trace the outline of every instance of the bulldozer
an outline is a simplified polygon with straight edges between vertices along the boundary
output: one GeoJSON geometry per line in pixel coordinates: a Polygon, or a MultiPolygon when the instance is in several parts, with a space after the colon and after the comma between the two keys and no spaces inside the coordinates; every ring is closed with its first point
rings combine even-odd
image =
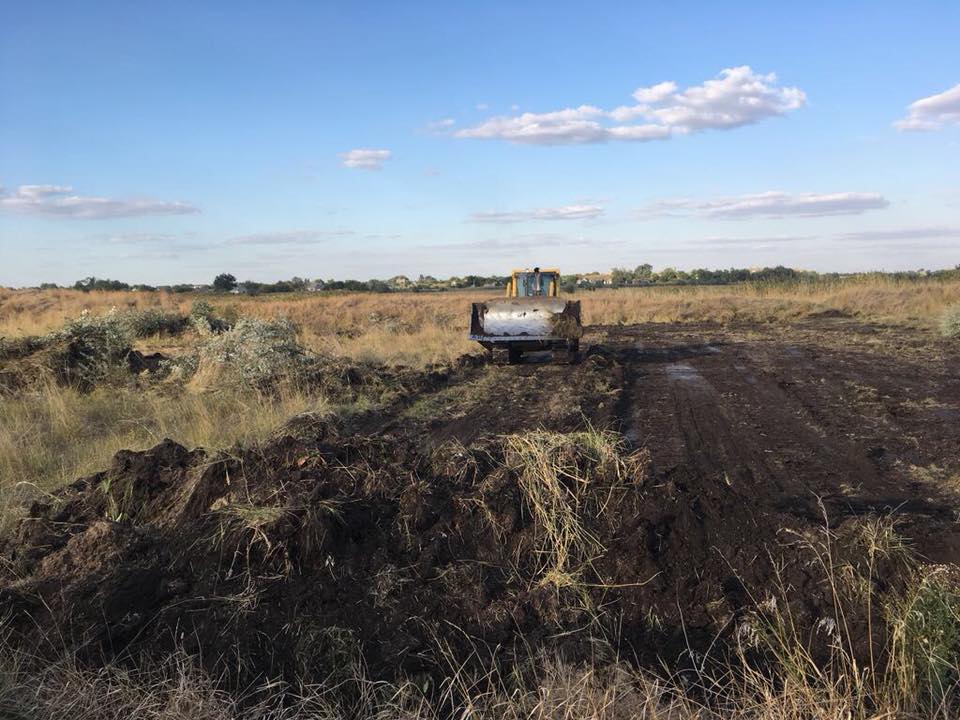
{"type": "Polygon", "coordinates": [[[472,304],[470,333],[469,338],[480,343],[495,362],[520,363],[525,352],[552,350],[555,358],[563,352],[569,362],[576,362],[582,330],[580,302],[559,299],[560,272],[556,269],[535,268],[513,270],[506,286],[505,297],[472,304]]]}

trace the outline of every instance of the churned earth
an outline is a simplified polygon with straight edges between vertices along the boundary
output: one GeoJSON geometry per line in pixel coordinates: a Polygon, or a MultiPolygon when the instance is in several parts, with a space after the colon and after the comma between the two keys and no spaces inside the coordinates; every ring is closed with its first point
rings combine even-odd
{"type": "MultiPolygon", "coordinates": [[[[239,684],[270,676],[322,680],[361,656],[374,677],[440,679],[454,660],[479,667],[551,647],[575,659],[591,658],[599,636],[614,644],[619,658],[680,668],[735,644],[775,597],[810,634],[814,654],[828,649],[812,630],[836,618],[827,576],[813,549],[828,540],[837,561],[861,573],[863,527],[885,519],[917,558],[928,564],[960,564],[960,345],[927,332],[827,316],[787,326],[663,324],[589,327],[578,364],[557,364],[537,355],[518,365],[495,366],[473,358],[425,372],[354,373],[347,382],[389,385],[381,401],[349,414],[297,416],[261,446],[190,450],[168,440],[145,452],[119,452],[110,467],[34,504],[14,535],[1,543],[0,614],[16,641],[42,650],[77,649],[90,660],[157,655],[181,646],[239,684]]],[[[908,565],[892,553],[879,558],[865,578],[885,593],[911,581],[908,565]]],[[[858,652],[869,652],[869,632],[884,620],[868,612],[848,619],[858,652]]]]}

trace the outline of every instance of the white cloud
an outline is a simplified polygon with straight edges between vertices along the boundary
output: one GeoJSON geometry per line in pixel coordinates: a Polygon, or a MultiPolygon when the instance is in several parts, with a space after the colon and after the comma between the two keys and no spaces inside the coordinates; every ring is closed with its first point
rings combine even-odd
{"type": "Polygon", "coordinates": [[[382,169],[384,162],[392,158],[392,151],[384,149],[354,149],[347,152],[340,153],[339,157],[341,158],[343,167],[352,168],[378,170],[382,169]]]}
{"type": "Polygon", "coordinates": [[[787,217],[815,217],[859,214],[869,210],[886,208],[890,203],[878,193],[846,192],[825,194],[811,193],[792,194],[776,191],[712,200],[676,199],[658,201],[637,212],[637,218],[660,216],[691,216],[722,219],[738,219],[758,217],[774,218],[787,217]]]}
{"type": "Polygon", "coordinates": [[[670,81],[666,81],[649,87],[640,87],[631,94],[637,102],[641,104],[647,104],[663,102],[676,92],[677,86],[675,82],[670,81]]]}
{"type": "Polygon", "coordinates": [[[713,236],[696,240],[691,243],[698,246],[721,247],[763,247],[777,245],[790,244],[815,240],[817,236],[801,235],[778,235],[774,236],[748,237],[735,237],[713,236]]]}
{"type": "Polygon", "coordinates": [[[476,126],[455,132],[454,137],[504,140],[515,143],[549,145],[591,143],[615,140],[646,141],[693,133],[708,129],[728,129],[754,123],[766,118],[784,115],[803,106],[807,98],[799,88],[778,86],[775,74],[757,74],[748,66],[724,69],[716,78],[678,92],[677,83],[667,81],[635,90],[633,96],[637,104],[606,111],[589,104],[557,111],[493,117],[476,126]],[[632,124],[638,118],[644,122],[632,124]]]}
{"type": "Polygon", "coordinates": [[[148,199],[117,199],[72,195],[72,186],[44,185],[20,185],[13,194],[0,197],[0,209],[28,215],[85,219],[102,219],[159,215],[171,215],[197,213],[199,209],[193,204],[179,201],[173,202],[148,199]]]}
{"type": "Polygon", "coordinates": [[[600,142],[606,139],[606,129],[593,119],[604,114],[601,109],[585,105],[580,107],[545,113],[524,113],[515,117],[504,116],[491,118],[480,125],[455,132],[453,136],[461,138],[503,139],[516,143],[540,144],[549,145],[600,142]]]}
{"type": "Polygon", "coordinates": [[[298,230],[294,231],[258,233],[230,238],[224,242],[228,245],[308,245],[320,243],[356,234],[352,231],[344,230],[321,231],[317,230],[298,230]]]}
{"type": "Polygon", "coordinates": [[[524,211],[493,211],[473,213],[470,219],[475,222],[508,224],[529,221],[556,220],[572,220],[591,219],[600,216],[604,210],[603,206],[582,204],[550,208],[542,208],[524,211]]]}
{"type": "Polygon", "coordinates": [[[922,227],[902,228],[887,230],[873,230],[845,233],[836,236],[839,240],[852,241],[869,241],[930,239],[953,238],[960,239],[960,227],[936,226],[920,226],[922,227]]]}
{"type": "Polygon", "coordinates": [[[960,83],[952,88],[938,94],[919,99],[908,106],[908,116],[894,123],[894,127],[902,131],[923,131],[937,129],[945,125],[960,124],[960,83]]]}

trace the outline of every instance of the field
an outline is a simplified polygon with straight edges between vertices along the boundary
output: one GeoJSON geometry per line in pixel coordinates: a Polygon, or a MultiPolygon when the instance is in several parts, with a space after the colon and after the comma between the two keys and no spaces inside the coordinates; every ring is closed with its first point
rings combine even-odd
{"type": "Polygon", "coordinates": [[[960,713],[960,342],[941,321],[960,303],[960,282],[876,279],[798,285],[637,288],[580,293],[586,325],[581,361],[567,366],[535,356],[516,366],[494,366],[464,337],[468,303],[485,293],[248,297],[0,290],[0,633],[0,709],[13,717],[366,718],[951,718],[960,713]]]}

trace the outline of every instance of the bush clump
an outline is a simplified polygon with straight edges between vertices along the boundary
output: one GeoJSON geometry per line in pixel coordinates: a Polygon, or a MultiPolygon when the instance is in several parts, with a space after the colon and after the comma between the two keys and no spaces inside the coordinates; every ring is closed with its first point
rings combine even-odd
{"type": "Polygon", "coordinates": [[[88,389],[104,378],[125,360],[135,335],[133,327],[126,316],[114,309],[102,316],[95,316],[85,311],[77,318],[68,322],[62,329],[45,337],[44,345],[52,350],[48,361],[57,377],[66,384],[88,389]]]}
{"type": "Polygon", "coordinates": [[[941,318],[940,325],[940,329],[943,336],[950,338],[960,338],[960,304],[954,304],[946,309],[941,318]]]}
{"type": "Polygon", "coordinates": [[[176,313],[168,313],[158,309],[150,309],[126,312],[119,315],[119,320],[135,338],[142,338],[160,335],[177,335],[187,328],[189,322],[188,318],[176,313]]]}
{"type": "Polygon", "coordinates": [[[215,308],[208,302],[204,300],[197,300],[192,304],[189,316],[189,322],[197,333],[202,336],[220,333],[230,329],[231,325],[230,323],[216,316],[215,308]]]}
{"type": "Polygon", "coordinates": [[[297,341],[295,325],[286,320],[267,321],[243,317],[230,329],[217,334],[211,334],[199,345],[196,358],[196,380],[202,384],[212,384],[230,380],[256,387],[263,387],[282,380],[300,380],[317,362],[297,341]]]}

